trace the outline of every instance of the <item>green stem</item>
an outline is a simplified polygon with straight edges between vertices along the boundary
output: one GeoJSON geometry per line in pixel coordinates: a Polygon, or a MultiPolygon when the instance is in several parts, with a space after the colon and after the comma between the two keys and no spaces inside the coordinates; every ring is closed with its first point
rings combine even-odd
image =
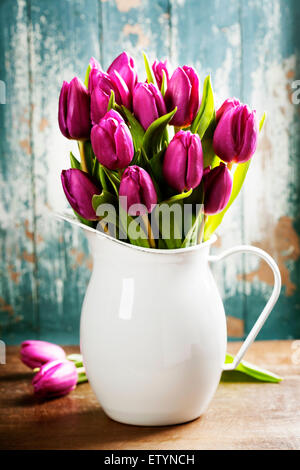
{"type": "Polygon", "coordinates": [[[88,171],[86,161],[85,151],[84,144],[86,142],[82,141],[78,141],[78,145],[80,154],[81,162],[81,168],[84,172],[88,173],[88,171]]]}

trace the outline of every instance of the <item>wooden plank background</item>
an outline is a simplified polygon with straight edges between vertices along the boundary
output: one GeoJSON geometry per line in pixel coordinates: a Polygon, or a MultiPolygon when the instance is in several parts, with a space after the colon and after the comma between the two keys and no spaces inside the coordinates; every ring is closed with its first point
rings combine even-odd
{"type": "MultiPolygon", "coordinates": [[[[77,75],[83,78],[90,56],[96,56],[106,69],[115,56],[125,49],[135,57],[140,74],[144,74],[141,51],[145,50],[151,59],[169,57],[173,65],[191,64],[196,68],[202,80],[211,72],[218,105],[229,96],[236,96],[256,108],[259,114],[268,111],[268,119],[242,195],[224,220],[215,251],[241,243],[249,243],[266,249],[278,261],[283,279],[283,288],[279,302],[260,335],[260,339],[300,338],[300,303],[299,282],[300,254],[300,182],[299,106],[292,103],[292,82],[300,77],[299,57],[300,43],[297,27],[300,23],[300,3],[296,0],[210,0],[46,0],[0,0],[0,79],[6,83],[6,104],[0,104],[0,238],[1,242],[0,337],[8,343],[16,343],[27,338],[40,338],[65,343],[78,343],[79,315],[92,264],[85,239],[81,232],[51,218],[51,211],[68,207],[58,180],[61,169],[68,167],[68,152],[75,146],[60,135],[57,123],[57,101],[62,81],[77,75]]],[[[271,292],[272,276],[268,268],[254,258],[237,256],[225,262],[215,271],[227,310],[229,335],[233,338],[244,338],[271,292]]]]}

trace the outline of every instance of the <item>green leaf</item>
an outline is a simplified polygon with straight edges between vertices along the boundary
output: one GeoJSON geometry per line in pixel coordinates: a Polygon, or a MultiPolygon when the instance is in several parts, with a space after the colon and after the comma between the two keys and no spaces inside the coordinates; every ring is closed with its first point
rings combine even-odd
{"type": "Polygon", "coordinates": [[[211,84],[210,76],[207,76],[204,82],[203,89],[202,100],[200,108],[191,126],[191,132],[198,133],[201,139],[204,135],[209,125],[214,118],[215,113],[213,92],[211,84]]]}
{"type": "MultiPolygon", "coordinates": [[[[243,373],[253,377],[260,381],[267,382],[278,383],[282,381],[282,378],[275,374],[245,361],[241,361],[239,365],[234,369],[243,373]]],[[[226,352],[226,357],[225,362],[226,364],[234,362],[234,356],[226,352]]]]}
{"type": "Polygon", "coordinates": [[[106,167],[102,166],[102,168],[104,172],[112,186],[115,192],[117,197],[119,197],[119,193],[120,179],[116,174],[116,173],[111,170],[107,169],[106,167]]]}
{"type": "Polygon", "coordinates": [[[126,118],[128,122],[132,136],[135,150],[138,151],[142,147],[144,135],[145,135],[145,131],[141,125],[133,115],[126,107],[122,105],[122,111],[126,118]]]}
{"type": "MultiPolygon", "coordinates": [[[[204,241],[208,240],[218,227],[221,223],[225,214],[237,197],[240,192],[247,174],[251,161],[251,159],[246,162],[238,164],[233,174],[233,185],[231,195],[227,205],[220,213],[213,215],[208,217],[205,226],[204,237],[204,241]]],[[[263,126],[265,120],[266,114],[264,113],[259,126],[259,130],[261,130],[263,126]]]]}
{"type": "Polygon", "coordinates": [[[198,235],[203,217],[203,213],[199,213],[186,236],[186,237],[181,247],[184,248],[197,245],[198,241],[198,235]]]}
{"type": "Polygon", "coordinates": [[[102,204],[113,204],[113,205],[117,204],[118,201],[116,197],[107,191],[105,190],[103,190],[101,194],[97,195],[93,195],[92,201],[92,205],[96,213],[98,207],[102,204]]]}
{"type": "Polygon", "coordinates": [[[180,193],[180,194],[175,195],[169,198],[168,200],[162,202],[167,203],[173,204],[171,203],[176,202],[183,199],[187,198],[192,194],[193,190],[193,189],[188,190],[190,191],[180,193]]]}
{"type": "Polygon", "coordinates": [[[107,110],[108,111],[112,110],[110,109],[115,109],[116,104],[115,101],[115,95],[113,90],[111,90],[110,98],[108,103],[107,110]]]}
{"type": "Polygon", "coordinates": [[[168,124],[171,120],[177,110],[177,106],[174,110],[167,114],[156,119],[148,128],[144,136],[143,141],[143,147],[150,160],[155,153],[156,153],[161,149],[161,145],[163,141],[165,141],[164,137],[164,133],[168,124]]]}
{"type": "Polygon", "coordinates": [[[84,86],[85,84],[86,88],[88,88],[89,78],[90,73],[91,69],[91,65],[89,64],[87,68],[84,81],[84,86]]]}
{"type": "Polygon", "coordinates": [[[143,52],[143,54],[145,66],[147,77],[148,83],[155,83],[155,82],[151,67],[150,67],[148,58],[146,54],[146,53],[143,52]]]}
{"type": "Polygon", "coordinates": [[[85,219],[82,217],[73,209],[73,211],[76,216],[79,220],[79,221],[85,225],[90,226],[88,227],[94,228],[95,224],[95,221],[93,221],[85,219]]]}
{"type": "Polygon", "coordinates": [[[161,89],[161,93],[163,97],[165,96],[167,80],[165,71],[163,69],[162,72],[162,80],[161,89]]]}
{"type": "Polygon", "coordinates": [[[70,152],[70,158],[71,168],[74,169],[80,169],[81,171],[81,166],[80,162],[76,159],[72,152],[70,152]]]}
{"type": "Polygon", "coordinates": [[[141,225],[132,217],[128,215],[124,209],[120,206],[119,215],[119,221],[121,229],[126,235],[132,245],[148,248],[150,248],[149,240],[148,239],[141,225]],[[136,232],[140,232],[143,236],[136,238],[130,236],[130,233],[128,233],[128,229],[129,225],[135,227],[136,232]]]}

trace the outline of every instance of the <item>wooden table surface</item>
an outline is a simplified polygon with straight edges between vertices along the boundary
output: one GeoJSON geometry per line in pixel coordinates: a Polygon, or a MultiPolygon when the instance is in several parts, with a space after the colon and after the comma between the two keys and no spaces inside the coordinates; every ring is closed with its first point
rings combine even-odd
{"type": "MultiPolygon", "coordinates": [[[[183,425],[160,427],[140,427],[124,425],[113,421],[104,414],[88,383],[81,384],[68,396],[45,402],[40,401],[33,396],[31,384],[32,372],[22,364],[18,357],[18,347],[8,347],[6,365],[0,365],[0,449],[71,449],[142,450],[179,449],[189,450],[202,449],[300,449],[300,342],[284,341],[273,341],[269,342],[256,342],[247,354],[247,360],[267,368],[285,378],[280,384],[260,383],[237,372],[226,372],[223,376],[215,396],[208,410],[201,418],[183,425]]],[[[239,343],[229,343],[228,348],[229,352],[236,353],[239,343]]],[[[78,347],[66,347],[67,352],[78,352],[78,347]]]]}

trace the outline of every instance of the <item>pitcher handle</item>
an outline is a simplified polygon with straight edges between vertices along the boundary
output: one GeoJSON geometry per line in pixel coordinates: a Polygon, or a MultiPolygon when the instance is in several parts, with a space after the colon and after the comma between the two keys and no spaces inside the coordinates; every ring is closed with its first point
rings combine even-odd
{"type": "Polygon", "coordinates": [[[240,252],[251,253],[255,254],[264,260],[272,269],[274,277],[274,285],[272,293],[266,305],[248,335],[234,359],[232,363],[228,364],[224,364],[223,370],[234,370],[239,364],[248,349],[255,339],[265,322],[272,310],[279,296],[281,288],[281,277],[279,269],[276,263],[271,256],[261,249],[252,246],[244,245],[240,245],[225,251],[219,255],[215,256],[209,256],[209,262],[217,262],[229,256],[240,252]]]}

